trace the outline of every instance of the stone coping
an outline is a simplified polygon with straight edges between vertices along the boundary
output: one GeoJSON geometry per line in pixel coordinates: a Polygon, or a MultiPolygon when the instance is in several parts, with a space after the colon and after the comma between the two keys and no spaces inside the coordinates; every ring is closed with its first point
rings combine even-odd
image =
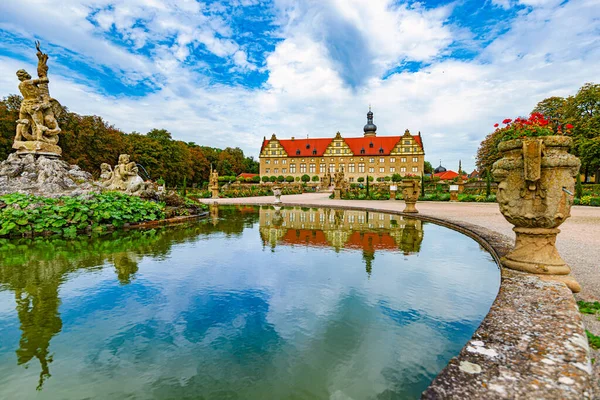
{"type": "MultiPolygon", "coordinates": [[[[593,399],[590,352],[581,316],[571,290],[564,283],[543,280],[536,276],[501,267],[501,280],[499,292],[488,313],[469,341],[438,375],[422,395],[422,399],[593,399]]],[[[500,267],[500,259],[513,247],[513,241],[507,237],[485,228],[467,223],[450,221],[420,214],[410,214],[371,207],[329,205],[310,203],[284,203],[279,206],[292,207],[311,207],[358,210],[388,213],[435,223],[460,232],[474,239],[491,254],[500,267]]],[[[272,204],[248,201],[229,205],[245,205],[268,206],[272,204]]],[[[218,205],[228,205],[224,201],[218,205]]]]}

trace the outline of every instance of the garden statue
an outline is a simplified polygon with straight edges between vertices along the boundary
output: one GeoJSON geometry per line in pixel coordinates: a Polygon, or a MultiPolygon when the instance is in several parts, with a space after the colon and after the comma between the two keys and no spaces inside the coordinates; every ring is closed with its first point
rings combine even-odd
{"type": "Polygon", "coordinates": [[[130,156],[126,154],[121,154],[117,165],[115,165],[114,170],[108,164],[104,163],[101,166],[101,186],[108,190],[122,191],[128,194],[138,195],[147,189],[144,181],[138,174],[138,168],[135,162],[130,162],[130,156]]]}
{"type": "Polygon", "coordinates": [[[218,178],[218,174],[217,170],[213,170],[211,165],[211,171],[209,181],[209,185],[211,192],[211,197],[214,198],[219,198],[219,189],[218,178]]]}
{"type": "Polygon", "coordinates": [[[50,97],[48,84],[49,80],[47,76],[48,68],[47,63],[48,55],[41,52],[40,42],[36,42],[38,62],[37,71],[39,79],[34,79],[23,69],[19,70],[16,74],[20,82],[19,89],[23,97],[17,122],[16,133],[12,147],[17,150],[17,154],[30,154],[57,157],[61,155],[62,151],[58,144],[58,134],[61,130],[56,119],[62,113],[62,108],[58,101],[50,97]]]}
{"type": "Polygon", "coordinates": [[[282,191],[280,186],[273,186],[272,188],[275,198],[274,204],[281,204],[282,202],[280,196],[281,198],[282,191]]]}
{"type": "Polygon", "coordinates": [[[344,174],[343,170],[338,169],[338,170],[334,175],[334,199],[338,199],[337,200],[341,199],[341,194],[343,193],[344,189],[344,174]]]}
{"type": "Polygon", "coordinates": [[[418,199],[421,191],[420,187],[421,183],[420,180],[414,179],[404,179],[402,182],[402,188],[403,198],[406,206],[403,212],[406,213],[419,213],[415,206],[418,199]]]}
{"type": "Polygon", "coordinates": [[[503,157],[494,163],[492,170],[493,176],[498,183],[497,199],[502,215],[514,226],[513,230],[516,235],[515,246],[501,261],[504,266],[516,270],[537,274],[546,278],[563,282],[574,292],[579,292],[581,287],[569,274],[571,269],[560,256],[555,246],[558,228],[570,215],[571,206],[573,202],[574,178],[578,173],[580,166],[580,160],[568,152],[572,144],[572,138],[555,133],[547,120],[541,114],[533,113],[528,120],[505,120],[506,128],[500,128],[505,137],[498,145],[498,150],[503,157]],[[540,137],[540,132],[546,133],[540,137]]]}

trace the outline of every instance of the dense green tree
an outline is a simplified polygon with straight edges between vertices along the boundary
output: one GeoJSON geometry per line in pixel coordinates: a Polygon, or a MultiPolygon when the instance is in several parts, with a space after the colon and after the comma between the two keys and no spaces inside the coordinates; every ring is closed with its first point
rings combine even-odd
{"type": "Polygon", "coordinates": [[[424,173],[427,174],[432,174],[434,169],[433,169],[432,165],[429,161],[425,161],[424,164],[424,173]]]}

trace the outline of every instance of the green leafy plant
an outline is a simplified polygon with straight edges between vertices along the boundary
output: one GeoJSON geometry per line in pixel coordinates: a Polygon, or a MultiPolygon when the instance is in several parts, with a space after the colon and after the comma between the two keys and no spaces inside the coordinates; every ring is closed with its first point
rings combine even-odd
{"type": "Polygon", "coordinates": [[[595,335],[589,331],[587,329],[586,331],[586,335],[588,339],[589,345],[594,349],[600,349],[600,337],[595,335]]]}
{"type": "Polygon", "coordinates": [[[594,302],[578,301],[577,304],[581,313],[588,314],[598,314],[600,311],[600,302],[594,302]]]}

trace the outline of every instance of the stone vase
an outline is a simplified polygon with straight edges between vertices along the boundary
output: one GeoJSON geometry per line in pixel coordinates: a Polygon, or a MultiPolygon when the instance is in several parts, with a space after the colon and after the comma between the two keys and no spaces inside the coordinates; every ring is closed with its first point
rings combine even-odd
{"type": "Polygon", "coordinates": [[[494,179],[498,184],[497,200],[502,214],[513,225],[516,238],[514,249],[501,260],[505,267],[525,272],[543,275],[551,279],[563,281],[575,292],[580,291],[580,286],[569,274],[571,269],[560,256],[555,246],[558,228],[570,215],[575,184],[574,179],[580,168],[580,160],[568,152],[572,142],[571,138],[564,136],[546,136],[544,137],[508,140],[499,144],[498,149],[503,157],[494,163],[492,171],[494,179]]]}
{"type": "Polygon", "coordinates": [[[421,184],[420,180],[412,179],[406,179],[402,181],[402,192],[405,205],[404,213],[419,213],[415,206],[420,194],[421,190],[421,184]]]}

